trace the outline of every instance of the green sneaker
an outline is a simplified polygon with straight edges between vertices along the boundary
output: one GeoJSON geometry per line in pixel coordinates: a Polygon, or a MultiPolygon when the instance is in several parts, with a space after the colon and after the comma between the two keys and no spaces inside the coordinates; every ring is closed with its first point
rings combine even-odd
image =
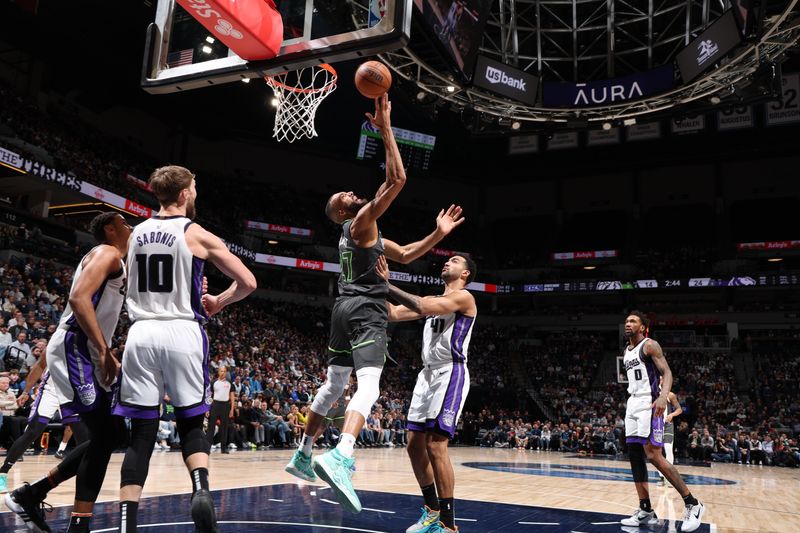
{"type": "Polygon", "coordinates": [[[303,480],[312,482],[317,480],[317,477],[312,467],[311,456],[305,455],[302,451],[298,449],[294,453],[289,463],[285,467],[285,471],[303,480]]]}
{"type": "Polygon", "coordinates": [[[354,513],[360,512],[362,508],[360,501],[352,485],[351,479],[354,469],[354,459],[345,457],[336,449],[324,454],[314,461],[313,469],[316,474],[332,488],[336,496],[337,501],[347,510],[354,513]]]}
{"type": "Polygon", "coordinates": [[[421,516],[416,523],[407,528],[406,533],[415,533],[434,532],[440,518],[440,512],[432,510],[427,505],[423,506],[421,516]]]}
{"type": "Polygon", "coordinates": [[[7,474],[5,473],[0,473],[0,494],[6,493],[7,491],[7,474]]]}

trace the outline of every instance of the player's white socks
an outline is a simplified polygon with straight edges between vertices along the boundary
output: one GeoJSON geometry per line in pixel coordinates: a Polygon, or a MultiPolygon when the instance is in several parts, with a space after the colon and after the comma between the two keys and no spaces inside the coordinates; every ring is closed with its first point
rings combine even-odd
{"type": "Polygon", "coordinates": [[[62,441],[59,445],[58,450],[60,452],[61,452],[67,449],[68,443],[66,443],[62,441]]]}
{"type": "Polygon", "coordinates": [[[354,446],[356,437],[350,434],[342,433],[336,448],[342,455],[349,458],[353,456],[354,446]]]}
{"type": "Polygon", "coordinates": [[[299,448],[302,453],[307,456],[311,456],[314,442],[313,435],[305,434],[302,439],[299,448]]]}

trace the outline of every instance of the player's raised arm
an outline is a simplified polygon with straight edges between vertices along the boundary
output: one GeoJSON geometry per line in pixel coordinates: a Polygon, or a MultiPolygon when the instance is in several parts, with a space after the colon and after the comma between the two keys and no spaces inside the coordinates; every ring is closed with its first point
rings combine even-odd
{"type": "Polygon", "coordinates": [[[388,99],[388,93],[375,99],[375,114],[366,114],[371,123],[379,130],[384,143],[386,158],[386,179],[379,189],[374,199],[361,209],[360,209],[351,226],[351,234],[356,241],[364,239],[369,233],[377,219],[386,211],[402,189],[406,181],[406,175],[401,156],[391,126],[391,103],[388,99]]]}
{"type": "Polygon", "coordinates": [[[383,239],[385,255],[393,261],[403,264],[407,264],[422,256],[448,235],[456,228],[462,224],[466,219],[462,217],[462,207],[455,205],[451,205],[446,212],[443,208],[439,213],[436,219],[436,227],[434,231],[422,239],[418,241],[404,245],[400,245],[395,242],[388,239],[383,239]]]}
{"type": "Polygon", "coordinates": [[[671,370],[664,355],[659,343],[651,339],[645,343],[643,350],[645,355],[649,356],[662,376],[662,384],[660,396],[653,404],[655,411],[654,416],[661,417],[668,403],[668,398],[673,382],[673,378],[671,370]]]}
{"type": "MultiPolygon", "coordinates": [[[[389,297],[402,305],[397,306],[387,302],[390,321],[403,321],[414,320],[422,317],[434,315],[435,316],[458,312],[474,316],[476,307],[474,297],[468,291],[460,290],[443,295],[422,297],[408,293],[389,283],[389,297]]],[[[384,257],[380,257],[376,269],[379,275],[388,281],[389,275],[388,265],[384,257]]]]}
{"type": "Polygon", "coordinates": [[[208,294],[202,296],[203,305],[210,316],[218,313],[225,307],[246,297],[257,288],[257,283],[254,275],[242,262],[238,257],[231,253],[223,241],[219,238],[196,224],[191,224],[186,233],[187,243],[192,251],[196,256],[209,261],[233,281],[229,288],[215,296],[208,294]]]}

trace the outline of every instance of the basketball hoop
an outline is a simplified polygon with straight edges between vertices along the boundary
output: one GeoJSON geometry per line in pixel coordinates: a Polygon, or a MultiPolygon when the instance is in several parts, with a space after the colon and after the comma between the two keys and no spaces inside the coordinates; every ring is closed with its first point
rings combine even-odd
{"type": "Polygon", "coordinates": [[[284,141],[293,142],[298,139],[305,137],[310,139],[317,136],[314,124],[316,111],[321,102],[337,88],[337,74],[334,68],[328,64],[320,64],[293,71],[265,77],[266,82],[272,89],[277,102],[277,107],[273,135],[278,141],[284,141]]]}

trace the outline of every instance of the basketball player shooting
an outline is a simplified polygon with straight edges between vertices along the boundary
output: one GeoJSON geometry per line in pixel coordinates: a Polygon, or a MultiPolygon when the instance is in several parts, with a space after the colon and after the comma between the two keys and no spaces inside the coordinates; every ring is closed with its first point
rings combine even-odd
{"type": "Polygon", "coordinates": [[[682,496],[686,507],[681,532],[692,532],[700,526],[705,507],[692,494],[676,469],[662,454],[664,427],[664,416],[673,380],[672,373],[660,346],[656,341],[646,337],[649,321],[641,311],[632,311],[625,320],[624,331],[628,342],[623,359],[629,384],[625,420],[626,439],[633,477],[640,504],[639,508],[631,517],[621,520],[621,525],[633,527],[646,527],[658,524],[658,519],[652,507],[649,496],[646,457],[682,496]],[[659,394],[659,377],[663,378],[659,394]]]}
{"type": "Polygon", "coordinates": [[[196,190],[194,173],[181,166],[166,166],[155,170],[148,181],[160,205],[159,214],[135,227],[127,254],[129,277],[126,305],[132,324],[129,330],[122,363],[122,372],[113,413],[131,418],[131,438],[121,468],[120,511],[120,533],[136,532],[138,504],[147,475],[159,424],[159,407],[166,391],[174,406],[184,462],[190,474],[192,487],[191,512],[197,533],[216,533],[217,526],[213,502],[209,489],[208,472],[210,445],[203,430],[203,423],[210,404],[210,386],[208,372],[208,340],[204,327],[207,317],[244,298],[256,289],[255,277],[239,258],[231,253],[221,239],[194,223],[196,190]],[[207,260],[234,281],[229,288],[215,296],[202,293],[203,268],[207,260]]]}
{"type": "MultiPolygon", "coordinates": [[[[402,304],[398,306],[387,302],[389,321],[406,321],[424,318],[422,357],[424,367],[418,376],[409,409],[407,427],[409,434],[407,451],[425,502],[419,520],[407,529],[406,533],[440,532],[445,533],[458,531],[454,514],[454,492],[455,476],[448,452],[449,440],[453,438],[470,386],[467,356],[477,312],[475,297],[465,289],[475,276],[477,271],[475,263],[468,257],[457,255],[445,262],[440,278],[446,283],[443,295],[422,297],[407,293],[389,284],[389,298],[402,304]]],[[[380,257],[377,269],[380,276],[388,282],[389,270],[385,258],[380,257]]]]}
{"type": "Polygon", "coordinates": [[[314,481],[318,475],[331,486],[339,502],[350,512],[361,512],[361,503],[352,486],[353,448],[356,438],[380,393],[379,383],[387,351],[387,311],[385,300],[388,290],[387,283],[375,271],[378,260],[384,254],[391,260],[401,263],[409,263],[427,252],[454,229],[464,222],[460,207],[454,206],[438,214],[436,229],[422,240],[403,246],[382,237],[378,229],[377,221],[387,210],[405,185],[406,177],[401,156],[391,128],[391,105],[386,94],[375,99],[375,113],[366,116],[381,134],[386,152],[386,179],[372,200],[359,198],[351,192],[339,192],[331,196],[325,207],[326,215],[343,229],[339,243],[341,273],[339,279],[339,294],[332,311],[326,381],[318,391],[310,409],[305,436],[285,470],[301,479],[314,481]],[[325,417],[334,402],[342,396],[354,367],[359,387],[347,406],[341,437],[336,448],[323,455],[312,464],[311,458],[313,443],[324,428],[325,417]]]}
{"type": "Polygon", "coordinates": [[[88,428],[89,440],[79,445],[42,479],[30,485],[24,485],[5,498],[7,506],[22,518],[31,531],[50,531],[41,509],[43,500],[49,491],[71,477],[76,476],[75,500],[67,533],[89,533],[94,505],[100,491],[112,452],[124,442],[126,431],[123,419],[111,415],[112,391],[119,365],[109,346],[117,325],[125,294],[126,269],[124,261],[132,229],[118,213],[107,212],[94,217],[89,227],[99,244],[82,258],[74,274],[68,304],[48,344],[45,357],[57,398],[62,398],[60,409],[65,421],[80,415],[88,428]]]}

